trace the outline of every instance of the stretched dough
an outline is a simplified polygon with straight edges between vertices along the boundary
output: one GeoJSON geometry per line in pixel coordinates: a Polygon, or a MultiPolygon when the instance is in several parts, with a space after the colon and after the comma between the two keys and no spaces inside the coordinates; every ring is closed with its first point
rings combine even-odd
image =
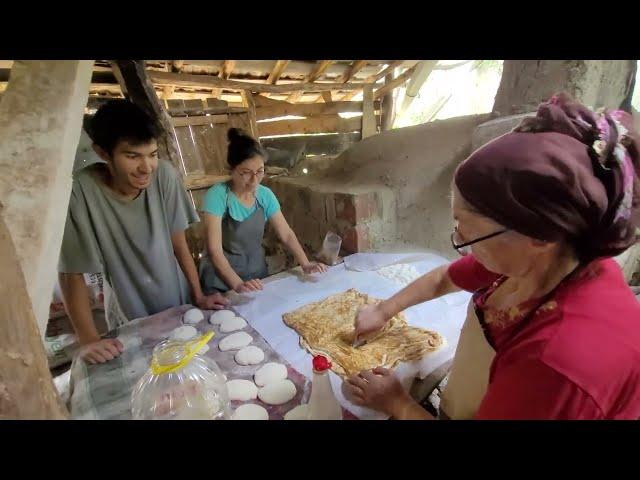
{"type": "Polygon", "coordinates": [[[193,326],[189,325],[184,325],[173,330],[169,337],[171,340],[180,341],[187,341],[192,339],[197,336],[198,332],[193,326]]]}
{"type": "Polygon", "coordinates": [[[248,380],[242,379],[234,379],[226,382],[229,398],[229,400],[246,401],[257,398],[258,389],[254,383],[248,380]]]}
{"type": "Polygon", "coordinates": [[[221,323],[220,328],[220,332],[225,333],[234,332],[232,331],[240,330],[246,327],[247,323],[243,318],[239,317],[234,317],[232,318],[226,319],[221,323]]]}
{"type": "Polygon", "coordinates": [[[226,310],[219,310],[210,315],[209,322],[214,325],[220,325],[224,320],[235,317],[234,311],[226,310]]]}
{"type": "Polygon", "coordinates": [[[268,420],[269,416],[267,410],[263,407],[259,405],[255,404],[246,404],[242,405],[235,410],[232,416],[232,420],[268,420]]]}
{"type": "Polygon", "coordinates": [[[296,393],[296,387],[290,380],[286,379],[284,380],[280,380],[269,384],[259,389],[258,394],[258,398],[266,404],[275,405],[281,405],[287,403],[295,397],[296,393]]]}
{"type": "Polygon", "coordinates": [[[264,359],[265,356],[263,351],[258,347],[249,345],[243,348],[238,351],[235,355],[235,360],[238,364],[243,365],[253,365],[261,363],[264,359]]]}
{"type": "Polygon", "coordinates": [[[280,363],[270,362],[258,369],[255,373],[254,378],[256,385],[262,387],[280,380],[283,380],[287,378],[288,374],[286,366],[280,363]]]}
{"type": "Polygon", "coordinates": [[[219,344],[219,349],[222,351],[237,350],[246,346],[250,344],[254,340],[248,333],[244,332],[238,332],[230,335],[222,339],[219,344]]]}
{"type": "Polygon", "coordinates": [[[204,320],[204,315],[202,311],[197,308],[192,308],[184,313],[182,319],[183,323],[193,325],[198,323],[204,320]]]}

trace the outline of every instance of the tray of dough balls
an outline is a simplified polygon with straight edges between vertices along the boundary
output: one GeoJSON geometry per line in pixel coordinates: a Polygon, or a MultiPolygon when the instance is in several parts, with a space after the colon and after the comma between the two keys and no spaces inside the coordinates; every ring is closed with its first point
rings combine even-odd
{"type": "Polygon", "coordinates": [[[176,308],[174,313],[161,322],[146,323],[140,327],[140,335],[150,341],[157,343],[167,338],[186,341],[211,331],[215,333],[212,339],[199,353],[214,360],[227,378],[227,387],[231,402],[232,420],[282,420],[288,412],[308,401],[311,386],[309,380],[290,366],[243,318],[238,316],[231,310],[208,311],[186,306],[176,308]]]}

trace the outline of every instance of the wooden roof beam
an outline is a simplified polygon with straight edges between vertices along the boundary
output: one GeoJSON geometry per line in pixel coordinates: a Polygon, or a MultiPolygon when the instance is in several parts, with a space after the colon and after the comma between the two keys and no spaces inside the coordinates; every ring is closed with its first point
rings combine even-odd
{"type": "Polygon", "coordinates": [[[259,93],[286,93],[298,91],[305,92],[317,92],[337,90],[355,90],[363,88],[364,83],[291,83],[275,85],[229,80],[225,80],[214,76],[204,75],[180,74],[156,71],[149,71],[149,78],[157,85],[162,86],[171,85],[179,87],[186,87],[210,89],[215,88],[222,88],[230,90],[247,90],[259,93]]]}
{"type": "Polygon", "coordinates": [[[267,84],[276,84],[278,80],[284,71],[291,60],[277,60],[274,67],[271,72],[267,79],[267,84]]]}
{"type": "MultiPolygon", "coordinates": [[[[309,83],[312,83],[325,73],[328,67],[335,62],[332,60],[318,60],[314,68],[306,78],[305,81],[309,83]]],[[[292,93],[287,99],[288,102],[294,103],[299,99],[303,92],[298,91],[292,93]]]]}

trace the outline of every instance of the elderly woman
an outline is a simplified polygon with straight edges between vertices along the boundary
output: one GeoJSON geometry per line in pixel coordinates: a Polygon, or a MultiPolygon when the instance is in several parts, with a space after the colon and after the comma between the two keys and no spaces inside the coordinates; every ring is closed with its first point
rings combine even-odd
{"type": "MultiPolygon", "coordinates": [[[[441,399],[440,418],[462,419],[640,419],[640,307],[613,258],[635,243],[640,212],[638,207],[640,154],[637,135],[631,131],[631,118],[621,111],[598,115],[561,94],[540,106],[536,117],[528,118],[518,128],[477,150],[455,170],[453,190],[453,213],[455,225],[451,244],[464,258],[429,272],[388,300],[360,311],[356,319],[356,336],[365,338],[381,328],[389,318],[408,307],[461,289],[473,292],[447,385],[441,399]]],[[[380,367],[349,378],[346,389],[356,403],[385,412],[397,419],[431,419],[430,415],[408,396],[391,372],[380,367]]]]}

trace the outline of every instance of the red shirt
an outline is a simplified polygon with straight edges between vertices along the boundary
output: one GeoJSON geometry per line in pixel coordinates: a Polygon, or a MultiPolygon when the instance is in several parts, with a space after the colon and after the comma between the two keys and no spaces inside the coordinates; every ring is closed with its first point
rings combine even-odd
{"type": "Polygon", "coordinates": [[[640,419],[640,304],[626,284],[620,268],[613,259],[596,260],[558,288],[548,301],[522,324],[525,315],[539,304],[540,300],[531,300],[506,312],[498,311],[485,305],[486,299],[506,279],[487,270],[471,254],[451,264],[448,271],[453,283],[467,291],[487,290],[475,298],[476,304],[484,313],[488,333],[496,349],[496,355],[491,366],[488,389],[476,415],[478,419],[640,419]]]}

